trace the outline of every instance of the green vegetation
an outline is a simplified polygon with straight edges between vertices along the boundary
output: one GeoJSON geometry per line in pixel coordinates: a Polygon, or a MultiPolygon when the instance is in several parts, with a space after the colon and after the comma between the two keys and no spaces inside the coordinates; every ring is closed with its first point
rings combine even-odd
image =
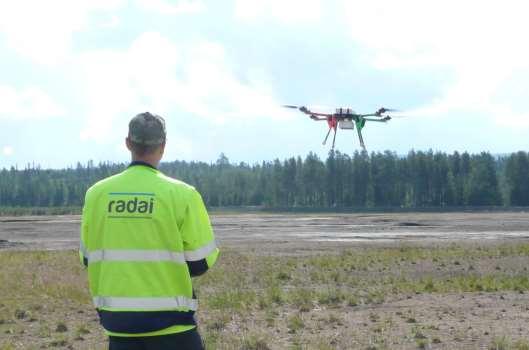
{"type": "MultiPolygon", "coordinates": [[[[299,256],[280,256],[260,255],[257,251],[239,252],[225,248],[217,266],[206,275],[197,279],[195,285],[201,306],[198,315],[200,329],[209,349],[263,349],[292,348],[313,349],[360,348],[386,349],[399,344],[399,348],[430,348],[437,344],[449,346],[469,338],[468,324],[454,318],[452,332],[441,328],[459,308],[442,310],[436,315],[423,315],[420,306],[412,310],[411,306],[387,312],[384,305],[399,300],[412,300],[409,305],[414,305],[413,298],[458,293],[464,297],[491,292],[523,296],[529,289],[529,280],[525,262],[529,261],[529,242],[476,247],[455,244],[427,248],[407,246],[392,248],[351,248],[299,256]]],[[[63,347],[104,349],[105,337],[99,325],[87,291],[85,271],[80,267],[76,252],[25,252],[3,251],[0,255],[0,296],[0,349],[63,347]]],[[[502,336],[490,335],[484,336],[490,349],[529,349],[527,340],[509,337],[518,336],[518,326],[512,334],[502,336]]],[[[490,311],[490,322],[505,322],[490,311]]]]}
{"type": "Polygon", "coordinates": [[[81,214],[82,209],[79,207],[72,206],[70,207],[0,207],[0,216],[17,216],[50,215],[70,215],[81,214]]]}
{"type": "Polygon", "coordinates": [[[512,340],[505,336],[495,337],[489,347],[489,350],[529,350],[529,340],[520,339],[516,341],[512,341],[512,340]]]}
{"type": "MultiPolygon", "coordinates": [[[[369,154],[356,152],[351,156],[332,150],[324,162],[311,152],[304,160],[300,157],[251,165],[245,163],[233,164],[223,155],[214,163],[176,161],[163,163],[160,168],[166,174],[196,186],[202,194],[208,207],[255,206],[274,208],[286,207],[309,208],[379,208],[394,207],[405,208],[471,206],[529,206],[529,153],[520,152],[504,157],[496,158],[485,152],[473,155],[457,152],[453,154],[413,151],[403,158],[391,152],[369,154]]],[[[4,169],[0,171],[0,209],[0,215],[22,214],[77,213],[82,205],[86,189],[97,181],[123,170],[126,165],[102,163],[96,166],[91,161],[86,166],[79,164],[74,168],[58,170],[44,170],[36,166],[28,166],[24,169],[4,169]]]]}

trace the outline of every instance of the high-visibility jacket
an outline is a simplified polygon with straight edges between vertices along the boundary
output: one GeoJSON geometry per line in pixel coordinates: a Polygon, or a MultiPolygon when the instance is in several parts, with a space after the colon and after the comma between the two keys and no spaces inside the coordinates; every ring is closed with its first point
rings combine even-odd
{"type": "Polygon", "coordinates": [[[195,327],[194,313],[198,305],[192,287],[191,277],[202,274],[215,263],[219,253],[214,237],[208,215],[200,195],[193,187],[164,175],[154,167],[142,162],[133,162],[125,171],[94,184],[86,193],[82,219],[80,253],[81,261],[87,266],[90,291],[101,322],[108,334],[116,336],[145,336],[169,334],[188,330],[195,327]]]}

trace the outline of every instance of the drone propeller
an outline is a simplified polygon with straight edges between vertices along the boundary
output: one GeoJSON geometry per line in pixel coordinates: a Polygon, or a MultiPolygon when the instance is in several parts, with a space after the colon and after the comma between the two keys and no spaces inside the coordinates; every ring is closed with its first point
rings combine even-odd
{"type": "Polygon", "coordinates": [[[294,109],[298,109],[299,108],[298,106],[290,105],[283,105],[283,107],[288,108],[294,109]]]}
{"type": "Polygon", "coordinates": [[[396,109],[386,108],[383,107],[379,109],[376,113],[376,114],[380,115],[387,112],[396,112],[400,111],[396,109]]]}

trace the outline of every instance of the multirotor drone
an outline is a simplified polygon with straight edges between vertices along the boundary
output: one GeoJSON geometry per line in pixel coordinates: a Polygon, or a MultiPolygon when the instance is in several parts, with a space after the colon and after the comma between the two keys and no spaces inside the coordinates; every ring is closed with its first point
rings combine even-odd
{"type": "Polygon", "coordinates": [[[336,108],[334,113],[324,113],[314,112],[303,106],[283,105],[283,107],[296,109],[310,116],[310,118],[316,121],[327,121],[329,129],[322,144],[325,145],[329,136],[331,131],[334,130],[332,149],[334,149],[337,131],[337,127],[346,130],[353,130],[356,124],[356,127],[361,147],[366,150],[362,135],[362,131],[367,121],[378,122],[387,122],[393,118],[384,113],[398,111],[394,109],[380,108],[375,112],[367,114],[358,114],[349,108],[336,108]]]}

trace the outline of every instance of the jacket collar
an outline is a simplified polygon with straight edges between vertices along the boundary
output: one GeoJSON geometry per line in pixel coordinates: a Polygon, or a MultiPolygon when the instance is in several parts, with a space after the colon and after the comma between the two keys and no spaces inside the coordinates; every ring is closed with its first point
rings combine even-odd
{"type": "Polygon", "coordinates": [[[129,164],[128,168],[129,168],[133,166],[141,165],[149,167],[153,169],[157,170],[157,168],[150,164],[146,162],[140,161],[133,161],[129,164]]]}

